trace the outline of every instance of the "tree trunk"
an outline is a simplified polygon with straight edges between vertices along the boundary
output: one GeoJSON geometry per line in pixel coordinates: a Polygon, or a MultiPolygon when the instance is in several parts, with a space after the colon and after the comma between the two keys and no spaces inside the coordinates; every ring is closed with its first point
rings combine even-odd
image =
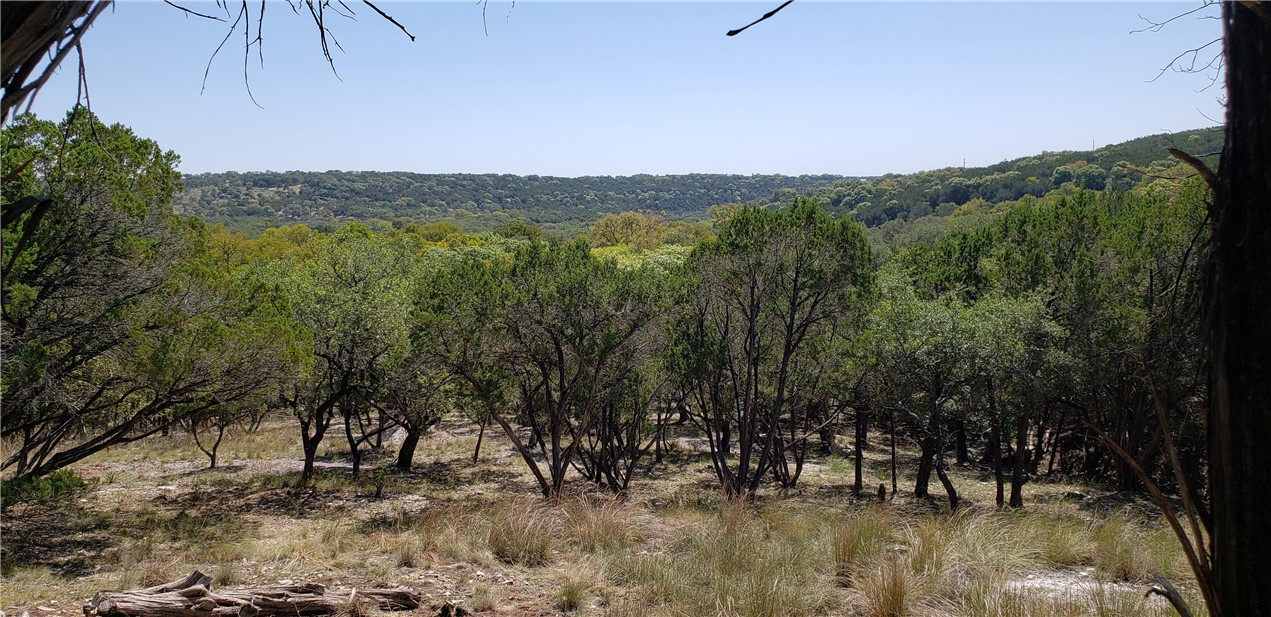
{"type": "Polygon", "coordinates": [[[411,470],[413,463],[413,457],[422,433],[422,429],[408,429],[399,449],[395,467],[402,472],[407,472],[411,470]]]}
{"type": "Polygon", "coordinates": [[[342,405],[341,411],[343,416],[346,440],[349,446],[349,452],[352,462],[352,475],[356,478],[360,473],[361,454],[358,441],[353,434],[353,421],[355,416],[358,412],[350,406],[346,407],[342,405]]]}
{"type": "Polygon", "coordinates": [[[304,440],[302,446],[304,454],[304,459],[300,483],[305,485],[312,479],[314,472],[317,446],[321,440],[304,440]]]}
{"type": "Polygon", "coordinates": [[[868,425],[868,419],[867,412],[863,409],[856,409],[854,444],[854,492],[859,495],[863,490],[863,451],[866,444],[868,425]]]}
{"type": "Polygon", "coordinates": [[[928,436],[923,439],[921,456],[915,484],[914,496],[920,498],[926,498],[929,494],[928,488],[931,473],[933,470],[933,464],[936,448],[936,439],[932,436],[928,436]]]}
{"type": "Polygon", "coordinates": [[[991,457],[994,474],[996,491],[995,495],[996,507],[1001,508],[1005,505],[1004,490],[1004,477],[1002,465],[1002,457],[1001,438],[1000,421],[995,418],[993,421],[991,439],[991,448],[988,449],[987,455],[991,457]]]}
{"type": "Polygon", "coordinates": [[[951,511],[956,512],[960,498],[946,471],[943,459],[943,453],[938,453],[935,468],[936,473],[947,494],[950,503],[951,511]]]}
{"type": "Polygon", "coordinates": [[[247,589],[212,592],[211,578],[197,570],[180,580],[150,588],[125,591],[99,591],[84,608],[85,617],[260,617],[308,615],[359,614],[372,607],[381,610],[414,610],[420,606],[420,594],[407,587],[334,590],[329,593],[324,585],[313,583],[274,585],[247,589]]]}
{"type": "Polygon", "coordinates": [[[893,499],[897,491],[898,470],[897,467],[897,449],[895,423],[895,412],[893,408],[889,416],[890,432],[890,456],[891,478],[891,492],[893,499]]]}
{"type": "Polygon", "coordinates": [[[835,444],[834,423],[829,421],[830,417],[829,403],[823,400],[815,403],[811,407],[816,411],[813,421],[821,425],[818,431],[819,435],[821,454],[827,456],[833,453],[835,444]]]}
{"type": "Polygon", "coordinates": [[[477,464],[479,457],[480,450],[482,445],[484,433],[488,423],[488,419],[485,419],[480,422],[478,436],[472,457],[472,464],[477,464]]]}
{"type": "Polygon", "coordinates": [[[1012,472],[1009,505],[1016,508],[1023,506],[1022,495],[1022,488],[1026,476],[1025,472],[1027,467],[1029,456],[1027,448],[1027,436],[1028,422],[1026,418],[1022,417],[1016,419],[1015,449],[1012,472]]]}
{"type": "Polygon", "coordinates": [[[1227,118],[1216,200],[1212,213],[1213,231],[1206,313],[1209,349],[1209,473],[1211,482],[1213,567],[1218,606],[1210,606],[1213,616],[1271,615],[1271,542],[1265,519],[1271,507],[1271,402],[1271,332],[1266,301],[1271,297],[1271,119],[1271,6],[1253,2],[1224,2],[1223,9],[1225,33],[1227,118]]]}
{"type": "Polygon", "coordinates": [[[969,464],[970,461],[965,421],[959,419],[955,421],[955,442],[956,464],[960,466],[969,464]]]}

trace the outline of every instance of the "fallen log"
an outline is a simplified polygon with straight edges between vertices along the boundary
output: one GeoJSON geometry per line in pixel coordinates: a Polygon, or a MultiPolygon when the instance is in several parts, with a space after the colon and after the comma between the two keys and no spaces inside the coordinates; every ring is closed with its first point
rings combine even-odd
{"type": "Polygon", "coordinates": [[[212,590],[211,578],[196,570],[182,579],[149,588],[121,591],[99,591],[83,608],[85,617],[255,617],[327,615],[341,612],[359,614],[358,608],[372,606],[384,611],[411,610],[419,607],[420,595],[408,587],[392,587],[328,591],[324,585],[313,583],[266,586],[234,590],[212,590]]]}

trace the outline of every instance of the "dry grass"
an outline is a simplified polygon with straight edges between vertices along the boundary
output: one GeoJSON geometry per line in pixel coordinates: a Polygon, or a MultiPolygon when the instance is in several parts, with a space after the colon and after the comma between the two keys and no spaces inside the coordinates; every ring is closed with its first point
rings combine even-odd
{"type": "MultiPolygon", "coordinates": [[[[80,526],[37,530],[52,537],[73,537],[91,528],[102,543],[64,549],[66,559],[83,549],[102,571],[63,576],[55,563],[37,554],[5,551],[4,608],[86,598],[97,589],[159,584],[199,567],[213,576],[215,585],[264,584],[287,578],[337,584],[404,583],[481,613],[513,614],[567,612],[583,615],[862,616],[1164,616],[1171,613],[1157,600],[1144,600],[1138,581],[1159,570],[1195,597],[1179,548],[1165,527],[1138,514],[1085,511],[1064,500],[1031,500],[1023,511],[1001,511],[974,505],[950,516],[904,495],[884,504],[845,497],[846,460],[830,457],[806,475],[810,493],[835,497],[762,494],[756,502],[729,505],[698,475],[705,466],[636,482],[631,502],[593,493],[549,503],[539,499],[500,439],[487,439],[479,466],[469,465],[473,435],[454,430],[435,443],[421,442],[422,471],[404,476],[384,501],[370,499],[366,482],[337,469],[322,473],[311,488],[297,489],[293,470],[270,472],[267,465],[208,473],[145,468],[153,460],[202,460],[179,436],[112,452],[84,475],[122,474],[92,488],[80,526]],[[1018,584],[1029,574],[1089,573],[1063,593],[1018,584]]],[[[222,455],[225,461],[296,456],[290,426],[268,426],[256,435],[233,434],[222,455]]],[[[976,503],[991,503],[991,488],[967,476],[954,475],[976,503]]],[[[5,543],[31,532],[5,520],[5,543]]],[[[1037,489],[1062,494],[1063,485],[1044,485],[1037,489]]]]}
{"type": "Polygon", "coordinates": [[[835,574],[850,586],[862,566],[871,562],[887,549],[894,539],[895,520],[889,516],[885,509],[873,507],[850,516],[838,526],[833,546],[834,554],[835,574]]]}
{"type": "Polygon", "coordinates": [[[641,526],[644,517],[626,501],[607,496],[600,497],[583,495],[566,502],[562,508],[565,522],[565,531],[571,545],[587,553],[613,552],[635,545],[642,540],[641,526]]]}
{"type": "Polygon", "coordinates": [[[764,617],[783,615],[813,615],[829,609],[835,604],[827,577],[822,574],[820,566],[829,560],[829,527],[817,513],[792,510],[779,510],[762,516],[744,505],[725,505],[715,519],[683,528],[666,551],[614,563],[614,583],[633,582],[646,594],[651,604],[660,605],[677,614],[716,614],[764,617]]]}
{"type": "Polygon", "coordinates": [[[528,566],[541,566],[551,562],[561,523],[553,511],[542,504],[528,499],[514,500],[499,508],[492,514],[487,540],[490,549],[496,557],[507,563],[528,566]]]}

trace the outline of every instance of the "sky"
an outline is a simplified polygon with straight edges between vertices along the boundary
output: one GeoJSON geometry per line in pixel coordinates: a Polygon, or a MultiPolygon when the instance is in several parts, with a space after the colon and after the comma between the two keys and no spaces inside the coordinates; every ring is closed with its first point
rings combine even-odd
{"type": "MultiPolygon", "coordinates": [[[[535,174],[560,176],[699,173],[880,175],[964,165],[984,165],[1050,150],[1080,150],[1146,135],[1215,125],[1223,118],[1221,84],[1202,74],[1158,73],[1177,55],[1221,36],[1220,21],[1188,16],[1154,32],[1131,32],[1197,7],[1200,3],[796,2],[735,38],[723,35],[774,8],[780,2],[489,2],[377,2],[416,37],[414,42],[368,7],[350,1],[356,20],[327,13],[325,21],[344,50],[332,49],[335,71],[324,60],[312,19],[270,0],[263,24],[263,65],[255,47],[247,63],[252,100],[244,83],[243,26],[208,65],[229,24],[189,16],[162,2],[122,2],[99,18],[83,40],[90,106],[104,122],[120,122],[182,156],[182,172],[340,170],[535,174]]],[[[76,101],[77,64],[73,56],[39,94],[32,110],[44,118],[60,118],[76,101]]],[[[177,2],[193,11],[226,17],[213,3],[177,2]]]]}

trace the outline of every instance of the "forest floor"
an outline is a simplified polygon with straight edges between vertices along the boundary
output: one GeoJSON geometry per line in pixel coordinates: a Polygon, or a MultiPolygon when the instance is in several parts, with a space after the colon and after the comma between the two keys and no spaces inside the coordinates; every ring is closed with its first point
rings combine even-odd
{"type": "MultiPolygon", "coordinates": [[[[73,499],[57,504],[15,504],[5,510],[0,531],[0,608],[10,617],[75,616],[97,590],[136,588],[174,580],[198,568],[212,576],[216,587],[256,586],[284,582],[318,582],[342,588],[401,584],[423,593],[422,616],[447,600],[477,615],[880,615],[1175,615],[1159,598],[1143,598],[1151,572],[1159,572],[1179,586],[1199,611],[1194,585],[1178,543],[1152,505],[1140,497],[1043,479],[1026,484],[1023,510],[996,510],[990,470],[979,466],[953,467],[950,473],[964,500],[957,514],[949,514],[940,485],[933,480],[931,500],[912,497],[915,451],[901,448],[899,494],[886,502],[852,495],[852,461],[839,455],[810,456],[796,490],[765,489],[743,506],[723,504],[701,440],[685,426],[663,463],[634,479],[627,501],[619,501],[575,478],[569,498],[545,504],[526,466],[503,436],[487,431],[478,462],[471,462],[478,431],[467,423],[444,423],[420,443],[411,474],[378,475],[383,494],[376,499],[376,469],[392,464],[393,451],[364,461],[364,471],[355,479],[341,440],[331,439],[312,485],[297,488],[301,459],[295,427],[279,419],[256,432],[228,434],[215,470],[185,434],[154,438],[100,454],[72,468],[92,485],[73,499]]],[[[866,487],[890,483],[886,437],[880,436],[865,460],[866,487]]]]}

